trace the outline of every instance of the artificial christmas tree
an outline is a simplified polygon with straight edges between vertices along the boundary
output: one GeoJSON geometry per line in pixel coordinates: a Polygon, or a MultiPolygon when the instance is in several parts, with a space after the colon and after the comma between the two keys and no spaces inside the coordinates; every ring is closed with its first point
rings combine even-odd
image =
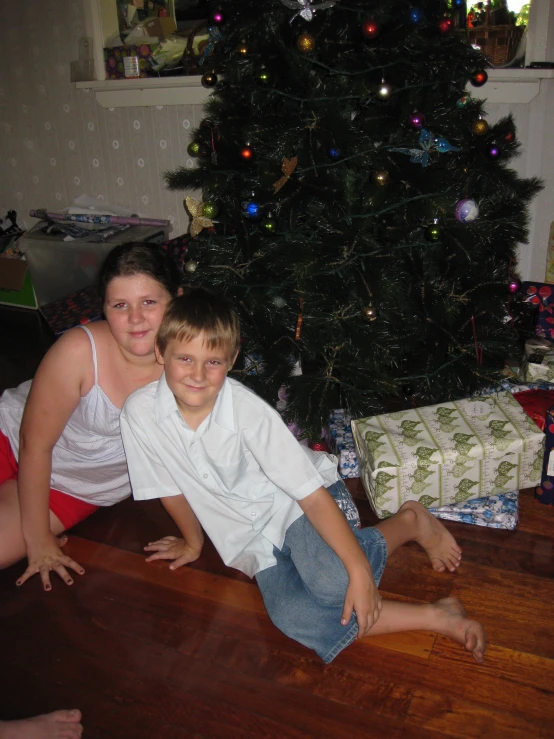
{"type": "Polygon", "coordinates": [[[190,283],[210,286],[228,296],[241,312],[246,366],[238,376],[273,403],[281,386],[289,386],[286,414],[317,438],[332,408],[345,407],[354,417],[464,397],[497,379],[507,357],[519,353],[517,318],[522,301],[509,287],[516,283],[516,245],[526,239],[527,205],[540,186],[536,179],[521,179],[506,165],[519,149],[511,117],[492,125],[484,119],[484,105],[467,93],[468,82],[478,86],[486,82],[485,58],[455,30],[446,3],[439,0],[394,1],[342,0],[315,3],[308,0],[223,0],[212,15],[213,52],[203,58],[205,84],[214,88],[201,125],[192,133],[197,167],[166,173],[167,185],[173,189],[202,189],[202,200],[189,199],[193,235],[185,267],[190,283]],[[290,374],[299,362],[302,373],[290,374]]]}

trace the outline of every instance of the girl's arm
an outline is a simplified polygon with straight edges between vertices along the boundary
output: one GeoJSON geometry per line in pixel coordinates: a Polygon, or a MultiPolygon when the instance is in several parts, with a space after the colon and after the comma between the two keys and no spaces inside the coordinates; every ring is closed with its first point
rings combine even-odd
{"type": "Polygon", "coordinates": [[[358,639],[366,635],[379,617],[381,609],[381,599],[376,586],[368,559],[360,546],[347,521],[332,497],[324,487],[320,487],[310,495],[298,501],[301,508],[315,529],[341,560],[349,577],[349,585],[347,589],[341,621],[346,626],[355,610],[358,623],[358,639]]]}
{"type": "Polygon", "coordinates": [[[49,499],[50,480],[52,467],[52,451],[70,417],[79,403],[83,386],[93,371],[90,343],[84,331],[76,329],[62,336],[49,350],[36,373],[23,415],[20,431],[18,489],[22,532],[27,547],[28,567],[16,584],[21,585],[33,575],[39,572],[46,591],[51,588],[49,570],[55,570],[68,585],[72,580],[65,567],[69,567],[82,574],[83,568],[64,554],[50,528],[49,499]]]}
{"type": "Polygon", "coordinates": [[[151,542],[144,549],[149,552],[155,552],[145,559],[148,562],[160,559],[173,560],[170,569],[174,570],[199,558],[204,542],[204,535],[200,523],[183,494],[161,498],[162,504],[178,527],[183,537],[182,539],[170,535],[155,542],[151,542]]]}

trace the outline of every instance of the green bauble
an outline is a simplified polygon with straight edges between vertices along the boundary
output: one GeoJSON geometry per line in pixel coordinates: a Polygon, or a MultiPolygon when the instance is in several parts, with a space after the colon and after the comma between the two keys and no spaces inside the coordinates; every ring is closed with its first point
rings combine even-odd
{"type": "Polygon", "coordinates": [[[429,225],[425,230],[425,237],[428,241],[432,242],[436,242],[440,240],[442,233],[442,228],[436,223],[429,225]]]}
{"type": "Polygon", "coordinates": [[[264,233],[268,235],[275,233],[277,226],[277,220],[271,216],[267,216],[261,223],[261,228],[264,233]]]}
{"type": "Polygon", "coordinates": [[[462,109],[468,106],[472,100],[470,95],[466,94],[457,100],[456,105],[457,109],[462,109]]]}
{"type": "Polygon", "coordinates": [[[215,218],[219,212],[219,207],[215,202],[211,201],[205,201],[202,206],[202,216],[211,219],[215,218]]]}
{"type": "Polygon", "coordinates": [[[189,155],[195,157],[200,155],[201,151],[201,145],[197,142],[191,141],[187,147],[187,151],[189,155]]]}

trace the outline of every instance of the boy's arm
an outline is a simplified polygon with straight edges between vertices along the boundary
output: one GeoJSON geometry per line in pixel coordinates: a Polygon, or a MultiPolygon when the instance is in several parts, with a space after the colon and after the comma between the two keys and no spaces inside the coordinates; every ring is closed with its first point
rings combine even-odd
{"type": "Polygon", "coordinates": [[[155,552],[145,559],[148,562],[160,559],[169,559],[173,561],[169,568],[173,570],[181,566],[197,560],[200,556],[204,541],[203,531],[197,518],[186,499],[183,495],[161,498],[162,505],[169,514],[178,527],[183,537],[182,539],[170,535],[155,542],[151,542],[144,549],[149,552],[155,552]]]}
{"type": "Polygon", "coordinates": [[[323,486],[298,502],[303,511],[315,529],[341,560],[347,572],[349,579],[341,622],[346,626],[355,610],[358,623],[358,639],[367,634],[380,615],[382,602],[374,580],[369,562],[344,516],[329,493],[323,486]]]}

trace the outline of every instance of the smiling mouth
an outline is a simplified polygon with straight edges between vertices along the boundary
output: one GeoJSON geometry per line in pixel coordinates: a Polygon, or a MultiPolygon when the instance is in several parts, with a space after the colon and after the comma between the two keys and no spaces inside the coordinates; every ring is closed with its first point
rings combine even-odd
{"type": "Polygon", "coordinates": [[[198,387],[189,385],[185,385],[186,389],[191,391],[194,392],[199,392],[206,389],[205,387],[198,387]]]}
{"type": "Polygon", "coordinates": [[[148,332],[148,330],[142,330],[144,331],[140,331],[130,332],[130,335],[134,338],[141,338],[145,336],[148,332]]]}

